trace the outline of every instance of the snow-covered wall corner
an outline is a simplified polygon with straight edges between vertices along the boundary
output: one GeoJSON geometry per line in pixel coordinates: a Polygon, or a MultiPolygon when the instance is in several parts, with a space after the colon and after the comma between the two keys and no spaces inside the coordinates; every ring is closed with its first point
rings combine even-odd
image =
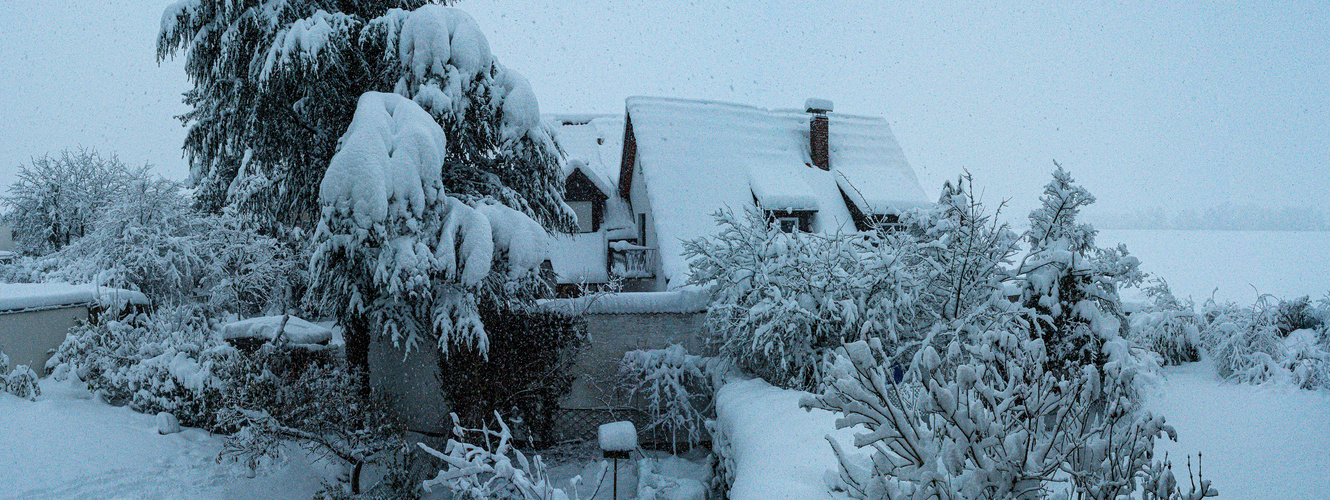
{"type": "Polygon", "coordinates": [[[711,293],[708,289],[692,288],[661,292],[628,292],[588,296],[569,299],[552,299],[541,302],[546,307],[570,313],[601,314],[657,314],[666,313],[681,314],[705,312],[708,308],[711,298],[711,293]]]}
{"type": "Polygon", "coordinates": [[[829,435],[841,442],[852,442],[855,428],[836,430],[837,414],[821,409],[805,410],[798,404],[805,392],[777,388],[760,379],[730,381],[720,388],[715,397],[717,419],[713,431],[713,439],[725,444],[727,457],[718,457],[726,463],[725,473],[732,477],[728,497],[732,500],[827,499],[844,498],[833,493],[825,482],[826,473],[838,470],[837,460],[825,437],[829,435]]]}
{"type": "Polygon", "coordinates": [[[339,142],[339,149],[332,159],[320,185],[320,202],[324,205],[333,205],[342,215],[351,215],[360,227],[367,228],[392,216],[420,216],[427,204],[437,201],[442,191],[442,167],[447,147],[447,140],[442,129],[427,112],[414,102],[399,95],[368,91],[360,97],[351,123],[339,142]]]}

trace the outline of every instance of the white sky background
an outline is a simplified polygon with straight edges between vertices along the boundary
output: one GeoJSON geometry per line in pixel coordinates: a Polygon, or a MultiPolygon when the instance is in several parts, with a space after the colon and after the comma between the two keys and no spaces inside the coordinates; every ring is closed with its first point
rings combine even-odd
{"type": "MultiPolygon", "coordinates": [[[[1157,205],[1171,210],[1220,204],[1321,205],[1330,184],[1330,3],[1312,2],[1276,6],[1211,4],[1158,7],[1151,4],[1097,5],[1075,9],[1039,3],[1022,6],[1001,2],[981,6],[889,5],[884,2],[797,2],[781,0],[710,2],[471,0],[458,4],[476,17],[499,59],[529,77],[545,112],[622,112],[625,96],[656,95],[723,100],[774,108],[800,106],[806,97],[829,98],[840,112],[886,116],[930,197],[941,183],[968,168],[990,202],[1011,197],[1018,218],[1034,204],[1056,158],[1098,197],[1101,211],[1128,211],[1157,205]]],[[[178,94],[188,87],[179,61],[155,64],[155,33],[165,1],[93,0],[62,2],[11,0],[0,13],[0,184],[11,184],[18,165],[47,152],[84,145],[115,152],[128,164],[152,163],[168,177],[184,178],[188,171],[178,151],[185,132],[173,117],[185,111],[178,94]]]]}

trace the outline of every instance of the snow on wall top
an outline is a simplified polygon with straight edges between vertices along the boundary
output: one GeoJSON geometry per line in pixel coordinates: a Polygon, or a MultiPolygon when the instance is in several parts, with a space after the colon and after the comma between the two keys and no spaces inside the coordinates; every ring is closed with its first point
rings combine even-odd
{"type": "Polygon", "coordinates": [[[369,228],[373,223],[385,221],[389,215],[404,216],[409,212],[419,217],[427,203],[436,201],[443,189],[441,175],[447,141],[441,128],[428,113],[413,101],[396,94],[369,92],[361,96],[351,123],[339,142],[340,149],[332,159],[320,186],[320,200],[323,205],[332,204],[343,214],[350,213],[360,227],[369,228]]]}
{"type": "Polygon", "coordinates": [[[60,282],[42,283],[0,283],[0,312],[16,312],[31,309],[39,309],[65,306],[88,305],[96,304],[105,305],[124,303],[143,305],[150,303],[147,297],[140,292],[114,288],[100,287],[89,284],[76,285],[60,282]]]}
{"type": "Polygon", "coordinates": [[[756,200],[766,210],[816,210],[812,230],[818,232],[853,231],[853,223],[841,190],[864,212],[880,214],[928,203],[926,198],[884,119],[838,114],[830,114],[830,136],[831,172],[811,167],[808,140],[810,114],[789,110],[773,111],[750,106],[717,102],[649,97],[632,97],[627,100],[627,112],[632,121],[637,148],[635,167],[641,169],[653,215],[664,275],[673,284],[688,272],[682,242],[715,232],[714,212],[722,208],[741,212],[756,200]]]}
{"type": "Polygon", "coordinates": [[[633,292],[586,296],[568,299],[551,299],[540,302],[545,307],[570,313],[601,314],[625,314],[692,313],[705,312],[710,304],[711,296],[710,291],[693,287],[686,287],[681,289],[662,292],[633,292]]]}

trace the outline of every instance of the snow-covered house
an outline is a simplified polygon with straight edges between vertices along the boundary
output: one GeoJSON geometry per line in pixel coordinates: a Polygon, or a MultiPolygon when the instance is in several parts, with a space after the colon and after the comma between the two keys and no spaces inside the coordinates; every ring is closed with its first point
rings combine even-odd
{"type": "Polygon", "coordinates": [[[682,242],[715,232],[714,212],[724,209],[740,212],[753,207],[764,211],[785,230],[826,233],[867,230],[874,221],[891,222],[904,210],[930,203],[884,118],[836,114],[830,101],[809,98],[803,110],[771,110],[731,103],[652,97],[629,97],[624,116],[553,116],[558,142],[566,152],[567,200],[578,214],[582,233],[557,240],[552,248],[552,263],[565,296],[579,283],[594,286],[616,275],[624,278],[624,291],[662,291],[678,288],[686,281],[688,269],[682,242]]]}

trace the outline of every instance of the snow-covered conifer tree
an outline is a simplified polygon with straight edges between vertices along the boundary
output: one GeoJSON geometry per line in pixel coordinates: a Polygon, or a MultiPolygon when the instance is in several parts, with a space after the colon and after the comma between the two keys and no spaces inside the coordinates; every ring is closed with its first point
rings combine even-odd
{"type": "Polygon", "coordinates": [[[420,105],[399,95],[370,92],[360,98],[353,119],[319,187],[322,214],[313,238],[315,247],[311,265],[312,287],[319,309],[339,317],[346,328],[347,358],[352,367],[366,369],[370,331],[380,332],[408,350],[430,339],[445,351],[454,345],[486,351],[489,341],[479,318],[477,293],[499,257],[499,268],[507,271],[499,280],[531,278],[546,258],[547,235],[537,222],[517,211],[491,200],[463,201],[445,191],[443,181],[447,140],[442,129],[420,105]]]}
{"type": "Polygon", "coordinates": [[[200,207],[212,212],[230,204],[274,221],[308,227],[318,216],[318,191],[323,172],[338,149],[338,141],[351,122],[358,98],[368,91],[394,92],[416,101],[441,124],[449,143],[445,155],[449,167],[441,179],[448,191],[471,201],[489,197],[524,213],[552,229],[567,230],[573,227],[572,213],[562,204],[562,179],[557,163],[559,152],[549,130],[541,125],[533,92],[524,77],[496,62],[475,21],[462,11],[419,0],[363,0],[336,2],[317,0],[179,0],[164,11],[158,43],[158,59],[184,53],[187,73],[195,85],[184,100],[194,108],[182,118],[190,125],[185,145],[200,207]]]}
{"type": "Polygon", "coordinates": [[[1106,359],[1104,342],[1120,336],[1125,337],[1130,325],[1121,308],[1118,286],[1139,284],[1144,277],[1138,268],[1139,262],[1128,254],[1124,246],[1113,249],[1098,249],[1094,243],[1096,231],[1088,224],[1075,222],[1081,208],[1095,202],[1094,197],[1082,187],[1074,184],[1074,180],[1059,164],[1041,198],[1042,205],[1029,214],[1031,226],[1026,240],[1030,247],[1029,254],[1015,272],[1023,278],[1022,302],[1034,313],[1032,329],[1049,350],[1048,369],[1071,374],[1087,364],[1102,366],[1106,359]]]}

